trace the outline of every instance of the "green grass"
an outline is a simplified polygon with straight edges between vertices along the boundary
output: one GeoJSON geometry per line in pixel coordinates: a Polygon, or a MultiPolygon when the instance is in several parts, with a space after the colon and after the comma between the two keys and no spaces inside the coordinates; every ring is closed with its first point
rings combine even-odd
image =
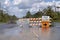
{"type": "Polygon", "coordinates": [[[60,22],[60,20],[54,20],[54,22],[60,22]]]}

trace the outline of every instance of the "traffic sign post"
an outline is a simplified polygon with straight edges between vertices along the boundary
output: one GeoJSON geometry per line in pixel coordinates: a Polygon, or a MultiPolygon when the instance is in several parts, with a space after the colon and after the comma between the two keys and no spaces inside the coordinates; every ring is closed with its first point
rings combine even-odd
{"type": "Polygon", "coordinates": [[[49,25],[50,21],[49,23],[50,17],[48,16],[42,16],[42,23],[41,21],[42,25],[42,28],[47,28],[51,25],[49,25]]]}

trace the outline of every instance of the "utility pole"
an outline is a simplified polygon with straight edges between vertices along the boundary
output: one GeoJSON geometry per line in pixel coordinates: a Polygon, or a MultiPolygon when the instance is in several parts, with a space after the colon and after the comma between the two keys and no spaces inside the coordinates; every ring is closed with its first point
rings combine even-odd
{"type": "Polygon", "coordinates": [[[0,3],[0,11],[1,9],[1,1],[0,3]]]}
{"type": "Polygon", "coordinates": [[[58,8],[60,8],[59,6],[56,6],[56,4],[55,0],[53,0],[53,5],[55,9],[54,11],[56,12],[56,8],[60,9],[58,8]]]}
{"type": "Polygon", "coordinates": [[[59,13],[60,9],[59,11],[60,8],[59,5],[58,7],[57,5],[58,11],[59,13]]]}
{"type": "Polygon", "coordinates": [[[57,7],[60,12],[59,8],[60,10],[60,7],[57,7]]]}
{"type": "Polygon", "coordinates": [[[55,0],[53,0],[53,5],[55,13],[56,11],[56,5],[55,0]]]}
{"type": "Polygon", "coordinates": [[[2,11],[1,12],[2,9],[1,4],[1,0],[0,3],[0,14],[2,11]]]}

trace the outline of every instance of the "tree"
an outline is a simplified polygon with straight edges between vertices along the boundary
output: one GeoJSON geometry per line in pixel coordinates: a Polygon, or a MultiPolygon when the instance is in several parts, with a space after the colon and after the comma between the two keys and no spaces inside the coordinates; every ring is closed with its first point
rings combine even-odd
{"type": "Polygon", "coordinates": [[[32,16],[35,18],[37,18],[42,17],[42,13],[43,12],[39,11],[32,16]]]}
{"type": "Polygon", "coordinates": [[[0,10],[0,22],[6,22],[10,21],[11,17],[14,21],[15,20],[18,18],[14,15],[12,16],[7,13],[4,12],[4,10],[0,10]]]}
{"type": "Polygon", "coordinates": [[[31,11],[28,11],[25,17],[27,18],[31,18],[32,16],[30,12],[31,11]]]}
{"type": "Polygon", "coordinates": [[[58,16],[56,12],[54,12],[50,6],[48,8],[43,10],[45,12],[43,13],[47,13],[45,15],[49,16],[54,19],[57,19],[58,16]]]}
{"type": "Polygon", "coordinates": [[[14,15],[12,17],[13,20],[16,20],[17,17],[14,15]]]}

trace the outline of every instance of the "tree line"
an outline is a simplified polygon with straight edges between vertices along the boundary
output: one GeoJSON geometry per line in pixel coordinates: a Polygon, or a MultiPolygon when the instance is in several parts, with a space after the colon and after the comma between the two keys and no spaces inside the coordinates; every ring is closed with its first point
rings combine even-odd
{"type": "Polygon", "coordinates": [[[27,15],[22,18],[39,18],[45,15],[45,16],[49,16],[54,20],[60,20],[60,12],[59,12],[52,10],[52,8],[53,7],[49,6],[46,8],[42,10],[44,11],[40,11],[40,10],[34,14],[30,14],[32,13],[29,11],[25,14],[27,15]]]}
{"type": "Polygon", "coordinates": [[[12,16],[5,12],[3,11],[5,10],[0,10],[0,22],[8,22],[12,20],[14,21],[18,18],[14,15],[12,16]]]}

